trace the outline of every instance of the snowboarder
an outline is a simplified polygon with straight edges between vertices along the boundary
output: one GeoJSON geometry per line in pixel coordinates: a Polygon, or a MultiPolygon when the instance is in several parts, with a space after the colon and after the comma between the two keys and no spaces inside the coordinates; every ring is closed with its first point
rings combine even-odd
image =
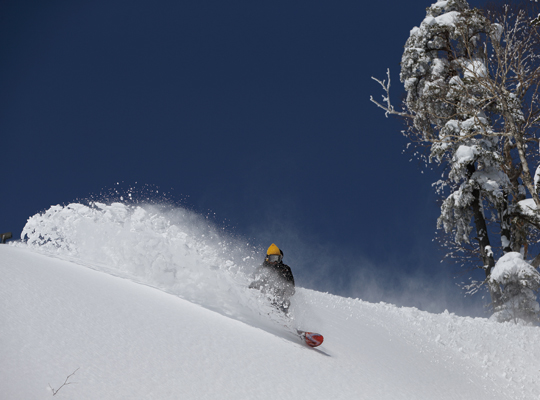
{"type": "Polygon", "coordinates": [[[295,287],[294,278],[290,267],[282,263],[283,257],[283,253],[274,243],[268,248],[266,257],[262,265],[257,268],[254,274],[254,280],[249,286],[249,288],[258,289],[269,297],[272,304],[288,315],[291,297],[295,292],[295,287]]]}

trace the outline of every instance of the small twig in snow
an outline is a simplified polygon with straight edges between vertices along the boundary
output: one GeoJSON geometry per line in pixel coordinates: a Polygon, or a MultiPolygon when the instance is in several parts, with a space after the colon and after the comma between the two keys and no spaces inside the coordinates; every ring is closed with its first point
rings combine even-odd
{"type": "Polygon", "coordinates": [[[52,388],[49,382],[49,387],[51,390],[54,396],[57,394],[62,387],[72,384],[76,384],[78,382],[68,382],[71,377],[81,368],[79,366],[74,372],[67,376],[65,381],[64,382],[58,389],[54,389],[53,386],[52,388]]]}

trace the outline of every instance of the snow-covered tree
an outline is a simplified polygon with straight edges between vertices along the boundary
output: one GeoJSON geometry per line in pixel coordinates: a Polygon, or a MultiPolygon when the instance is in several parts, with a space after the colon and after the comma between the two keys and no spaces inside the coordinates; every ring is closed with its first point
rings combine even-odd
{"type": "Polygon", "coordinates": [[[483,268],[494,306],[499,308],[504,300],[504,285],[490,277],[498,256],[513,251],[521,251],[526,257],[532,242],[538,242],[540,200],[530,166],[537,167],[539,159],[537,130],[540,125],[540,97],[538,92],[540,80],[540,29],[530,24],[530,17],[524,8],[506,6],[499,10],[471,9],[465,0],[440,0],[427,9],[426,17],[419,26],[412,29],[403,52],[400,77],[407,93],[402,109],[397,111],[390,102],[390,74],[387,81],[378,81],[386,92],[382,103],[370,99],[386,111],[386,115],[397,115],[405,119],[408,128],[403,133],[414,143],[428,147],[426,162],[434,162],[444,167],[443,177],[434,185],[443,199],[437,226],[452,236],[452,243],[447,245],[451,254],[472,252],[480,261],[479,268],[483,268]]]}
{"type": "Polygon", "coordinates": [[[502,293],[501,304],[496,307],[492,319],[501,322],[512,321],[516,323],[525,323],[538,322],[539,318],[540,306],[537,301],[535,293],[540,287],[540,275],[537,270],[524,260],[522,253],[512,252],[507,253],[498,260],[490,276],[490,281],[502,288],[502,293]]]}

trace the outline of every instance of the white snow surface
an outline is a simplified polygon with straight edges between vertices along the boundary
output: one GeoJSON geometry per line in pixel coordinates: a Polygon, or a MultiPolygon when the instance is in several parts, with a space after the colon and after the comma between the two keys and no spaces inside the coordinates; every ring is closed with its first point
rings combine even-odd
{"type": "Polygon", "coordinates": [[[464,145],[460,145],[456,152],[454,156],[456,163],[462,164],[466,164],[473,160],[477,154],[477,150],[473,147],[464,145]]]}
{"type": "Polygon", "coordinates": [[[475,79],[484,78],[488,78],[488,71],[486,66],[482,60],[476,59],[474,60],[464,60],[462,61],[464,68],[464,77],[467,78],[467,77],[475,79]]]}
{"type": "Polygon", "coordinates": [[[534,218],[537,214],[537,208],[534,199],[530,198],[528,199],[522,200],[518,202],[519,208],[520,206],[520,211],[524,214],[534,218]]]}
{"type": "Polygon", "coordinates": [[[540,329],[474,318],[459,317],[449,313],[433,314],[383,303],[375,304],[299,288],[292,301],[292,321],[277,317],[254,292],[246,288],[250,272],[258,263],[251,248],[211,227],[206,220],[180,210],[166,212],[149,207],[133,207],[118,204],[89,207],[80,205],[58,206],[29,219],[25,232],[29,242],[0,246],[0,381],[2,399],[50,399],[54,388],[58,399],[403,399],[538,399],[540,395],[540,329]],[[308,348],[290,331],[294,326],[323,333],[325,342],[317,349],[308,348]]]}
{"type": "Polygon", "coordinates": [[[523,259],[523,255],[518,252],[509,252],[501,257],[497,262],[491,273],[491,279],[504,285],[511,281],[520,280],[525,280],[532,275],[537,274],[536,269],[523,259]]]}
{"type": "Polygon", "coordinates": [[[430,25],[437,24],[443,26],[454,26],[456,21],[459,16],[459,12],[455,11],[451,11],[443,14],[436,17],[428,16],[423,20],[422,25],[430,25]]]}

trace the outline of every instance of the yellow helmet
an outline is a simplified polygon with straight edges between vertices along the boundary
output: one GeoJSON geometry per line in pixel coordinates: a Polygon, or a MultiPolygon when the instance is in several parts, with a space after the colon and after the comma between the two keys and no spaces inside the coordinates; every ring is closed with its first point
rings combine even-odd
{"type": "Polygon", "coordinates": [[[281,255],[281,252],[279,248],[273,243],[269,246],[269,247],[267,251],[267,255],[281,255]]]}
{"type": "Polygon", "coordinates": [[[283,256],[283,252],[274,244],[273,244],[268,248],[267,253],[267,255],[265,259],[266,262],[269,262],[273,264],[276,263],[280,263],[282,260],[283,256]]]}

